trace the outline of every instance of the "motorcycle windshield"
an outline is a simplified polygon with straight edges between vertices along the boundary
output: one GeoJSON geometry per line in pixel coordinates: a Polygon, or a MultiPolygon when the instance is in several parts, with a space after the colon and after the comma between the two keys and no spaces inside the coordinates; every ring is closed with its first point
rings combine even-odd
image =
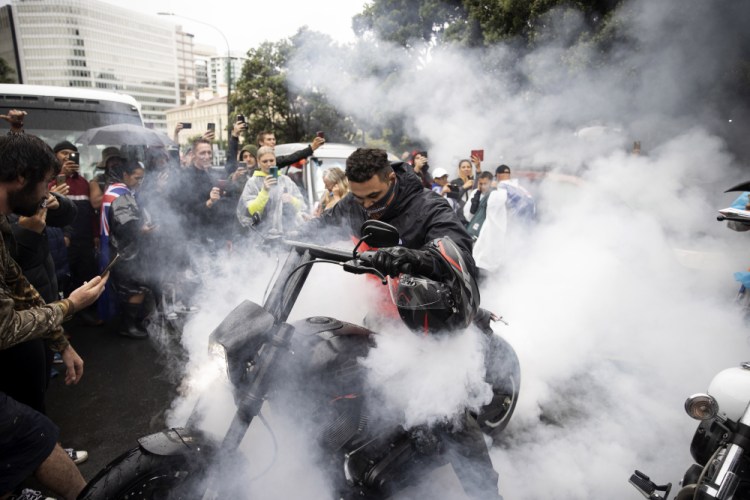
{"type": "Polygon", "coordinates": [[[388,283],[392,300],[395,305],[399,308],[412,310],[429,309],[437,309],[445,307],[445,299],[447,291],[444,285],[439,282],[425,278],[410,276],[412,275],[403,274],[396,278],[388,278],[388,283]]]}

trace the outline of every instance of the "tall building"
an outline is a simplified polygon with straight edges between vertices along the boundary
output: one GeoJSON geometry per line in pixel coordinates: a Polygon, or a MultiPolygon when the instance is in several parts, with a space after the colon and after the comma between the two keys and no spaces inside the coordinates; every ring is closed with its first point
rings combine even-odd
{"type": "Polygon", "coordinates": [[[179,103],[177,43],[174,26],[158,18],[94,0],[11,0],[10,5],[3,6],[0,15],[0,26],[9,25],[12,36],[0,35],[0,55],[8,52],[8,37],[11,44],[19,83],[78,87],[111,90],[131,95],[139,102],[145,125],[166,130],[166,111],[179,103]]]}
{"type": "Polygon", "coordinates": [[[176,26],[176,42],[177,56],[180,104],[186,104],[188,94],[194,96],[196,89],[196,74],[194,44],[193,39],[194,35],[183,31],[181,26],[176,26]]]}
{"type": "MultiPolygon", "coordinates": [[[[210,58],[208,62],[208,71],[209,87],[216,92],[222,93],[221,87],[223,87],[223,92],[226,93],[227,75],[226,77],[227,63],[227,59],[226,55],[218,55],[210,58]]],[[[245,57],[231,56],[229,65],[231,78],[231,82],[236,82],[241,75],[243,65],[247,58],[245,57]]]]}
{"type": "Polygon", "coordinates": [[[216,48],[203,44],[194,44],[194,60],[196,75],[196,86],[198,91],[210,87],[209,74],[209,67],[211,58],[217,55],[216,48]]]}

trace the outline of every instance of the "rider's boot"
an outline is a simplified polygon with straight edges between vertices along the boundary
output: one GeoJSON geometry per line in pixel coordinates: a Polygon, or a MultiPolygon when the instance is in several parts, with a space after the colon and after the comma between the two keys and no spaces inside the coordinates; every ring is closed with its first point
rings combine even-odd
{"type": "Polygon", "coordinates": [[[118,334],[128,337],[138,339],[143,339],[148,338],[148,333],[141,318],[141,314],[142,304],[125,303],[122,307],[121,319],[118,334]]]}

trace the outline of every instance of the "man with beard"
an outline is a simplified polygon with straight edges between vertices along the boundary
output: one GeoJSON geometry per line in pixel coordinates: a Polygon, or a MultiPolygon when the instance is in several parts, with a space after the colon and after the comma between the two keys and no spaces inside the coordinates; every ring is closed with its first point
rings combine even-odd
{"type": "MultiPolygon", "coordinates": [[[[64,336],[61,326],[63,320],[94,302],[102,291],[107,278],[96,277],[71,293],[68,298],[46,304],[37,292],[23,276],[18,265],[10,257],[8,248],[14,241],[6,216],[12,213],[32,218],[48,198],[48,184],[60,167],[51,149],[37,137],[19,133],[0,137],[0,256],[0,350],[34,338],[48,339],[51,349],[60,352],[66,367],[65,383],[76,384],[83,374],[83,362],[64,336]]],[[[74,499],[86,484],[74,463],[57,442],[59,432],[56,426],[46,417],[0,392],[0,500],[4,498],[32,472],[42,484],[67,499],[74,499]]]]}
{"type": "MultiPolygon", "coordinates": [[[[372,265],[383,274],[395,278],[402,273],[420,275],[444,284],[451,294],[453,312],[422,311],[422,315],[415,311],[398,311],[407,326],[426,335],[435,331],[449,331],[465,328],[477,317],[479,294],[476,284],[477,271],[471,254],[472,240],[446,200],[436,193],[423,187],[422,180],[408,164],[401,162],[390,164],[384,150],[359,148],[346,160],[346,174],[350,187],[350,193],[319,218],[312,221],[302,231],[307,235],[319,234],[323,225],[347,226],[354,237],[361,237],[360,228],[366,220],[376,219],[394,226],[399,232],[401,246],[377,249],[372,265]]],[[[497,491],[498,476],[493,468],[482,433],[474,416],[465,411],[460,429],[442,427],[413,429],[417,444],[437,438],[452,450],[450,461],[466,493],[472,498],[500,498],[497,491]]]]}

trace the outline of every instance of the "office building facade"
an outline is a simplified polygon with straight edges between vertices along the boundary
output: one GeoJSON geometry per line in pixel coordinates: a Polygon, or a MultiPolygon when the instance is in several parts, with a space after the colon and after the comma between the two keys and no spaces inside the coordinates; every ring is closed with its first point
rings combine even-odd
{"type": "Polygon", "coordinates": [[[166,110],[180,103],[176,27],[158,18],[94,0],[12,0],[10,4],[2,7],[0,19],[12,32],[0,37],[0,54],[14,54],[13,66],[19,83],[76,87],[109,90],[131,95],[139,102],[145,125],[166,131],[166,110]]]}

